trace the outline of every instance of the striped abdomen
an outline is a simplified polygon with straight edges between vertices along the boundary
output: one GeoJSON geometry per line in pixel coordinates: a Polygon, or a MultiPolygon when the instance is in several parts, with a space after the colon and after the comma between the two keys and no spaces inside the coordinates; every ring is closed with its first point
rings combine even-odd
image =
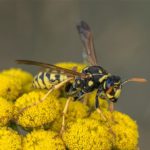
{"type": "Polygon", "coordinates": [[[33,82],[33,86],[34,88],[43,89],[49,89],[53,86],[51,85],[54,85],[63,81],[67,79],[67,76],[65,75],[60,74],[56,72],[52,73],[46,72],[41,72],[35,76],[33,82]]]}

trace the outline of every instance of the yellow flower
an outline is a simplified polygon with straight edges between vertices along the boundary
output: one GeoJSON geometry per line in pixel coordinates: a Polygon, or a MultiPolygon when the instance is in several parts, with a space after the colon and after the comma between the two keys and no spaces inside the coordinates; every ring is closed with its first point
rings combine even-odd
{"type": "Polygon", "coordinates": [[[32,85],[32,82],[30,82],[26,84],[22,87],[22,94],[25,93],[27,93],[33,91],[34,89],[32,85]]]}
{"type": "Polygon", "coordinates": [[[70,62],[62,62],[60,63],[54,64],[60,67],[72,70],[74,67],[77,67],[77,71],[79,72],[83,71],[81,70],[87,66],[85,64],[70,62]]]}
{"type": "Polygon", "coordinates": [[[29,73],[18,68],[10,68],[12,69],[5,70],[1,72],[2,74],[14,77],[19,78],[17,79],[21,80],[22,84],[24,85],[30,82],[32,82],[33,78],[33,76],[29,73]]]}
{"type": "Polygon", "coordinates": [[[106,126],[107,127],[112,130],[113,134],[115,135],[113,143],[113,149],[116,150],[135,150],[137,147],[139,134],[138,136],[138,128],[136,122],[133,120],[127,115],[120,112],[115,111],[112,113],[108,111],[104,111],[103,113],[107,118],[108,119],[107,121],[103,121],[102,117],[95,111],[95,112],[91,114],[90,118],[94,119],[95,120],[99,121],[100,125],[106,126]]]}
{"type": "Polygon", "coordinates": [[[9,102],[5,99],[1,97],[0,98],[0,126],[3,126],[7,124],[12,117],[13,108],[13,104],[10,102],[9,102]]]}
{"type": "Polygon", "coordinates": [[[27,134],[25,138],[23,140],[23,150],[66,150],[65,147],[64,143],[63,142],[56,133],[51,131],[38,130],[36,131],[37,130],[33,131],[29,134],[27,134]]]}
{"type": "Polygon", "coordinates": [[[12,69],[5,70],[1,72],[1,74],[6,75],[9,77],[10,76],[11,77],[18,78],[16,79],[20,80],[21,83],[23,88],[22,91],[23,92],[27,92],[31,90],[31,86],[33,78],[33,77],[30,73],[25,71],[18,68],[10,68],[12,69]]]}
{"type": "Polygon", "coordinates": [[[64,140],[66,145],[69,150],[82,150],[80,149],[87,150],[111,150],[112,146],[112,140],[111,142],[112,136],[109,132],[106,126],[101,126],[98,121],[91,119],[81,119],[83,120],[78,120],[73,124],[71,124],[68,130],[64,132],[63,136],[63,140],[64,140]]]}
{"type": "MultiPolygon", "coordinates": [[[[86,118],[89,114],[89,108],[81,102],[77,101],[71,101],[69,104],[68,110],[65,116],[66,121],[65,122],[66,127],[68,123],[76,121],[79,118],[86,118]]],[[[61,107],[60,108],[59,114],[52,124],[51,127],[52,130],[56,131],[60,131],[62,123],[62,113],[65,106],[65,104],[67,99],[65,98],[61,98],[59,99],[61,107]]]]}
{"type": "Polygon", "coordinates": [[[59,109],[59,103],[55,96],[50,94],[43,102],[39,103],[38,102],[42,99],[45,94],[45,92],[41,91],[32,91],[31,93],[25,94],[16,100],[15,105],[16,110],[15,111],[16,118],[18,119],[18,124],[23,126],[24,127],[38,127],[51,122],[55,119],[58,113],[59,109]],[[33,106],[26,109],[21,113],[18,113],[18,111],[20,111],[24,108],[32,105],[36,103],[38,103],[36,106],[33,106]]]}
{"type": "Polygon", "coordinates": [[[13,130],[9,128],[3,127],[1,128],[0,129],[0,150],[20,150],[22,149],[21,144],[21,137],[13,130]]]}
{"type": "Polygon", "coordinates": [[[114,149],[119,150],[135,150],[137,147],[139,134],[138,133],[138,128],[136,122],[129,117],[128,115],[120,113],[121,112],[114,112],[113,115],[113,117],[115,121],[115,125],[112,126],[112,129],[115,134],[115,140],[113,145],[114,149]]]}
{"type": "Polygon", "coordinates": [[[14,78],[10,76],[5,76],[7,75],[0,74],[0,84],[1,82],[0,87],[0,96],[6,98],[8,100],[12,101],[16,100],[16,99],[19,95],[21,93],[22,85],[19,79],[18,81],[17,78],[14,78]]]}
{"type": "Polygon", "coordinates": [[[115,134],[115,140],[113,145],[113,149],[118,150],[136,150],[138,142],[138,131],[136,130],[132,130],[134,129],[124,126],[126,125],[117,124],[114,126],[112,126],[112,129],[115,134]]]}

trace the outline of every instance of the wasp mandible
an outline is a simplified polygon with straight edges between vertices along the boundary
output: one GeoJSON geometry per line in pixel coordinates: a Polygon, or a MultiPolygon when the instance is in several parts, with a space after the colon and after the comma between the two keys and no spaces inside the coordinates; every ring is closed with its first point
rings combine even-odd
{"type": "MultiPolygon", "coordinates": [[[[41,89],[48,89],[48,91],[46,95],[39,102],[43,102],[45,99],[53,90],[58,89],[65,85],[65,84],[69,83],[69,89],[68,87],[66,92],[71,94],[74,100],[81,100],[82,97],[86,94],[91,92],[95,90],[97,90],[96,96],[95,99],[95,107],[97,111],[101,114],[103,118],[105,118],[103,115],[99,105],[99,97],[107,100],[110,101],[111,106],[111,110],[113,110],[113,106],[112,104],[117,101],[121,93],[122,88],[125,83],[130,82],[138,82],[142,83],[147,81],[143,78],[136,78],[138,77],[127,79],[129,80],[122,81],[122,80],[119,76],[109,73],[102,67],[97,64],[97,61],[95,53],[93,37],[91,30],[89,26],[86,22],[82,21],[77,25],[77,29],[86,52],[88,62],[90,65],[82,70],[81,72],[77,72],[76,69],[71,70],[63,68],[53,65],[45,63],[35,61],[27,60],[17,60],[17,63],[22,64],[34,65],[39,66],[44,68],[48,68],[48,71],[45,71],[41,72],[34,77],[33,83],[33,87],[41,89]]],[[[66,114],[68,108],[69,102],[72,98],[70,96],[67,101],[63,112],[63,115],[62,130],[60,131],[64,130],[65,122],[65,112],[66,114]]]]}

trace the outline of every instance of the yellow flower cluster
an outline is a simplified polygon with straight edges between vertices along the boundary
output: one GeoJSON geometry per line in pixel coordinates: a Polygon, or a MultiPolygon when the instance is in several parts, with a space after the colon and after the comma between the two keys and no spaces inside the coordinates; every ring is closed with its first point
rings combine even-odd
{"type": "Polygon", "coordinates": [[[138,142],[138,136],[139,138],[138,132],[138,128],[136,122],[133,120],[127,115],[120,112],[115,111],[112,113],[108,111],[105,111],[103,112],[105,116],[106,116],[109,121],[109,123],[103,120],[99,114],[96,111],[92,113],[90,117],[91,119],[99,121],[99,123],[103,126],[107,126],[113,133],[115,137],[113,143],[113,149],[118,150],[135,150],[137,146],[138,142]]]}
{"type": "MultiPolygon", "coordinates": [[[[127,115],[120,112],[114,111],[112,114],[108,109],[108,102],[104,100],[100,99],[100,106],[103,112],[103,114],[108,120],[104,120],[98,112],[94,111],[95,105],[95,97],[96,91],[89,94],[83,98],[83,103],[80,101],[70,101],[68,109],[67,114],[65,114],[65,130],[62,135],[62,138],[60,138],[59,133],[62,123],[62,113],[67,99],[62,91],[63,90],[55,90],[42,102],[40,102],[45,95],[48,90],[31,89],[32,80],[33,78],[31,74],[22,70],[18,69],[10,69],[4,71],[0,73],[0,119],[0,150],[32,150],[36,149],[45,150],[67,150],[65,149],[74,150],[82,150],[80,149],[89,150],[136,150],[138,143],[138,128],[136,122],[127,115]],[[12,129],[18,130],[18,134],[15,130],[14,132],[12,129]],[[23,136],[25,132],[27,135],[23,136]],[[6,127],[9,126],[10,128],[6,127]]],[[[82,64],[74,63],[58,63],[57,65],[64,68],[71,69],[77,66],[77,71],[81,71],[86,66],[82,64]]]]}
{"type": "Polygon", "coordinates": [[[7,124],[12,117],[13,116],[12,112],[13,114],[13,104],[5,99],[1,97],[0,98],[0,126],[3,126],[7,124]]]}
{"type": "Polygon", "coordinates": [[[14,101],[19,95],[21,92],[22,86],[20,80],[15,79],[17,78],[10,77],[0,74],[0,84],[1,82],[0,87],[0,96],[5,98],[10,101],[14,101]]]}
{"type": "Polygon", "coordinates": [[[1,127],[0,130],[0,150],[22,150],[21,141],[21,136],[18,135],[18,133],[11,129],[6,127],[1,127]]]}
{"type": "Polygon", "coordinates": [[[22,85],[22,92],[21,90],[22,93],[30,91],[32,88],[32,84],[33,76],[29,73],[18,68],[10,68],[12,69],[5,70],[0,73],[2,74],[9,77],[17,78],[18,81],[19,79],[22,85]]]}
{"type": "Polygon", "coordinates": [[[39,101],[44,97],[45,93],[46,92],[40,91],[32,91],[31,93],[25,94],[16,100],[15,105],[16,110],[15,114],[17,114],[17,116],[16,116],[18,124],[24,127],[38,127],[51,122],[55,119],[59,111],[59,103],[56,98],[55,96],[51,95],[48,96],[44,101],[40,103],[39,101]],[[28,108],[21,112],[20,111],[25,108],[28,108]],[[34,104],[35,104],[38,103],[36,106],[31,106],[34,104]]]}
{"type": "Polygon", "coordinates": [[[134,150],[138,143],[138,139],[139,135],[138,132],[138,128],[136,122],[131,119],[128,115],[120,113],[121,112],[115,112],[114,111],[113,116],[115,123],[112,127],[112,129],[114,132],[116,136],[114,143],[114,149],[119,149],[124,150],[129,149],[134,150]]]}
{"type": "Polygon", "coordinates": [[[20,69],[17,69],[13,68],[11,69],[5,70],[0,73],[0,96],[6,98],[6,99],[11,101],[15,101],[18,96],[22,93],[26,92],[27,91],[31,88],[31,82],[33,78],[31,74],[20,69]]]}
{"type": "Polygon", "coordinates": [[[1,74],[9,76],[14,77],[21,81],[22,85],[25,85],[31,82],[32,82],[33,78],[33,76],[29,73],[18,68],[10,68],[12,69],[5,70],[1,72],[1,74]]]}
{"type": "Polygon", "coordinates": [[[78,149],[79,150],[83,149],[86,150],[111,150],[112,144],[112,136],[109,132],[107,128],[104,126],[100,126],[99,122],[95,120],[89,119],[81,119],[83,120],[78,120],[73,124],[71,124],[69,128],[63,135],[63,140],[65,141],[66,145],[68,148],[70,150],[78,149]]]}
{"type": "Polygon", "coordinates": [[[26,135],[26,136],[23,140],[23,150],[66,150],[65,146],[63,142],[59,136],[55,132],[42,130],[36,130],[32,132],[26,135]]]}

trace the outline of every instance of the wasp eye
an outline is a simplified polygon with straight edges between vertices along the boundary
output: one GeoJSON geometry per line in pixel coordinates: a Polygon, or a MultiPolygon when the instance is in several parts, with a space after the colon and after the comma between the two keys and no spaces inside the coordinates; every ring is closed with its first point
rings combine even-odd
{"type": "Polygon", "coordinates": [[[107,81],[107,87],[110,87],[112,84],[112,80],[111,79],[107,79],[106,83],[107,81]]]}

